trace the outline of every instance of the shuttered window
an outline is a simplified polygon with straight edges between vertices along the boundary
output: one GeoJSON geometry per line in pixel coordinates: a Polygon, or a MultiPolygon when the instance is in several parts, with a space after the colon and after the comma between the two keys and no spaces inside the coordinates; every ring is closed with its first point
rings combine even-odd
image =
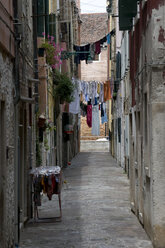
{"type": "Polygon", "coordinates": [[[122,30],[131,30],[132,26],[132,21],[133,17],[135,17],[137,13],[137,0],[119,0],[119,29],[122,30]]]}

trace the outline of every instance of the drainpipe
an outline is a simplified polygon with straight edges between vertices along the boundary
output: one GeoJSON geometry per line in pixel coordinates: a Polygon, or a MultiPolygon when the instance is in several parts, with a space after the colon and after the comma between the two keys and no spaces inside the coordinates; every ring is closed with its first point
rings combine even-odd
{"type": "MultiPolygon", "coordinates": [[[[37,0],[33,0],[33,47],[34,53],[33,51],[34,67],[34,78],[38,80],[38,55],[37,50],[38,52],[37,47],[37,0]]],[[[35,112],[38,112],[38,98],[37,96],[35,100],[36,103],[35,108],[35,112]]],[[[35,83],[35,91],[36,97],[38,94],[38,83],[39,82],[35,83]]]]}
{"type": "Polygon", "coordinates": [[[14,103],[15,113],[15,161],[15,172],[14,170],[15,176],[14,174],[15,180],[15,228],[15,247],[18,247],[19,243],[20,230],[19,226],[20,222],[20,186],[19,179],[20,181],[19,174],[20,154],[19,145],[18,126],[19,128],[19,108],[20,94],[20,90],[19,71],[19,50],[21,38],[19,36],[18,28],[19,22],[18,17],[18,13],[17,8],[18,10],[18,5],[17,0],[14,0],[13,3],[14,16],[15,38],[15,54],[14,69],[14,73],[15,93],[14,103]]]}
{"type": "MultiPolygon", "coordinates": [[[[33,48],[34,72],[34,79],[36,79],[36,81],[38,81],[38,54],[37,37],[37,0],[32,0],[32,6],[33,24],[33,48]]],[[[35,101],[35,113],[38,113],[39,109],[38,94],[38,83],[39,82],[35,82],[35,96],[36,94],[35,101]]],[[[33,215],[33,202],[32,183],[32,179],[30,176],[29,180],[31,188],[30,195],[30,203],[31,207],[30,208],[30,214],[32,219],[33,215]]],[[[35,127],[36,132],[35,133],[35,140],[37,140],[39,135],[37,127],[37,118],[35,118],[35,123],[36,129],[35,127]]],[[[30,170],[32,167],[32,159],[30,156],[30,162],[31,160],[30,166],[30,170]]],[[[32,135],[32,129],[31,131],[29,130],[30,132],[31,137],[32,135]]],[[[34,145],[36,151],[36,143],[34,145]]]]}

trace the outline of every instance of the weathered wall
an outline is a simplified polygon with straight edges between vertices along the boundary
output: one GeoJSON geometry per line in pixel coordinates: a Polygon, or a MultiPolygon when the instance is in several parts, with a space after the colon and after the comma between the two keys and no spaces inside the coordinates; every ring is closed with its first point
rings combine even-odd
{"type": "Polygon", "coordinates": [[[11,54],[10,55],[14,56],[14,35],[11,33],[14,31],[13,18],[12,20],[13,12],[13,1],[7,0],[2,0],[1,2],[0,15],[1,19],[0,24],[0,43],[7,52],[11,54]],[[6,28],[6,24],[7,24],[9,28],[6,28]]]}
{"type": "MultiPolygon", "coordinates": [[[[165,212],[164,208],[165,200],[164,186],[165,188],[164,170],[165,152],[164,154],[165,140],[165,93],[164,89],[165,77],[165,35],[164,26],[165,4],[163,1],[157,1],[155,5],[151,0],[145,4],[142,10],[142,19],[136,24],[134,38],[134,47],[140,48],[129,55],[134,55],[136,59],[133,60],[131,66],[131,73],[136,81],[131,85],[134,87],[136,82],[136,86],[132,95],[133,99],[132,103],[136,105],[132,109],[132,133],[130,136],[130,144],[131,186],[131,191],[132,207],[139,219],[144,225],[145,229],[153,242],[155,248],[161,248],[165,247],[165,240],[164,236],[165,228],[165,219],[164,221],[165,212]],[[138,40],[136,39],[137,35],[142,38],[138,40]]],[[[131,39],[133,40],[133,35],[131,39]]]]}
{"type": "Polygon", "coordinates": [[[1,141],[0,148],[0,247],[6,248],[13,247],[14,239],[14,189],[14,129],[14,104],[13,99],[14,93],[13,70],[13,65],[10,59],[4,52],[0,52],[0,106],[1,104],[0,111],[0,143],[1,141]],[[2,111],[4,111],[4,121],[2,118],[2,111]],[[2,102],[4,106],[4,109],[2,109],[2,102]],[[5,155],[7,151],[8,155],[5,155]],[[2,127],[4,123],[4,128],[2,127]]]}

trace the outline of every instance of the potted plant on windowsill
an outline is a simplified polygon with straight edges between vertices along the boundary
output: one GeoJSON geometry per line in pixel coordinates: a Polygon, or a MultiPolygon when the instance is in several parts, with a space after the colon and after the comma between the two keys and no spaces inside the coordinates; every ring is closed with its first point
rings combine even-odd
{"type": "MultiPolygon", "coordinates": [[[[61,64],[62,64],[61,56],[62,48],[57,44],[55,44],[54,39],[54,37],[48,35],[47,39],[44,40],[41,47],[45,49],[46,59],[47,64],[52,68],[52,72],[53,84],[54,84],[53,89],[53,94],[60,102],[60,104],[63,104],[65,102],[69,103],[73,101],[73,98],[74,86],[72,83],[72,81],[67,74],[68,73],[60,73],[58,69],[59,69],[61,64]]],[[[43,35],[45,35],[44,32],[43,35]]]]}
{"type": "Polygon", "coordinates": [[[53,73],[54,92],[55,97],[58,97],[60,101],[61,105],[62,104],[65,102],[69,103],[73,101],[74,97],[73,99],[74,86],[71,79],[69,78],[67,74],[60,73],[58,70],[54,70],[53,73]]]}

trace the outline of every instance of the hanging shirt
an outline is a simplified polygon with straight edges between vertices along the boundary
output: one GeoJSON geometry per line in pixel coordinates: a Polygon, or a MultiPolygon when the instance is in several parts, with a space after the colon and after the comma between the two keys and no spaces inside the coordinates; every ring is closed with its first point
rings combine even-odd
{"type": "Polygon", "coordinates": [[[93,106],[95,103],[95,82],[93,80],[92,85],[92,97],[91,102],[93,106]]]}
{"type": "Polygon", "coordinates": [[[74,94],[74,98],[73,103],[72,101],[69,105],[69,112],[73,114],[78,114],[80,111],[80,100],[79,89],[78,85],[79,87],[79,82],[75,80],[73,80],[74,86],[75,84],[74,94]]]}
{"type": "Polygon", "coordinates": [[[96,59],[95,58],[95,44],[94,43],[90,45],[90,55],[92,60],[96,59]]]}
{"type": "Polygon", "coordinates": [[[100,134],[100,124],[99,109],[99,105],[96,105],[92,107],[92,135],[99,136],[100,134]]]}
{"type": "Polygon", "coordinates": [[[98,42],[95,42],[95,52],[96,54],[100,54],[101,52],[101,50],[100,41],[96,41],[98,42]]]}
{"type": "Polygon", "coordinates": [[[99,95],[100,91],[100,83],[98,83],[97,86],[97,92],[99,95]]]}
{"type": "Polygon", "coordinates": [[[87,108],[87,125],[90,127],[92,127],[92,105],[88,105],[87,108]]]}
{"type": "Polygon", "coordinates": [[[92,99],[92,82],[89,82],[89,98],[92,99]]]}
{"type": "Polygon", "coordinates": [[[100,103],[103,103],[104,99],[104,84],[102,83],[100,83],[100,88],[99,99],[100,103]]]}

